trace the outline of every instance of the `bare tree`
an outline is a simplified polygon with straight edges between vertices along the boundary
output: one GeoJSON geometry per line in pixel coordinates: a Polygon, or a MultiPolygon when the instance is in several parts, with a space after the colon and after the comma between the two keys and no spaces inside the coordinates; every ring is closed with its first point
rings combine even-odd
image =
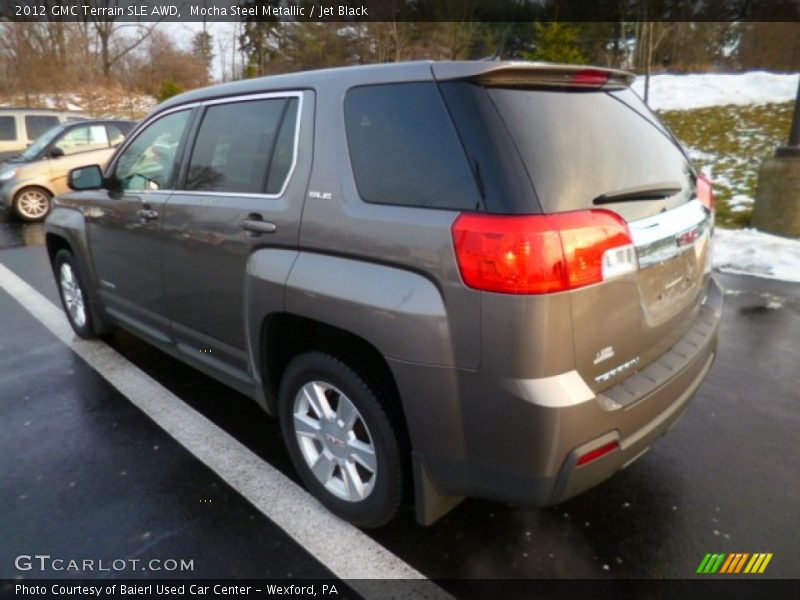
{"type": "MultiPolygon", "coordinates": [[[[148,23],[135,22],[117,23],[117,17],[104,15],[102,16],[91,16],[89,20],[92,24],[100,46],[100,63],[103,77],[108,80],[111,76],[111,70],[117,62],[141,45],[153,34],[159,21],[148,23]],[[126,34],[132,30],[132,35],[121,35],[124,30],[126,34]]],[[[119,0],[95,0],[95,6],[102,8],[112,9],[119,7],[119,0]]]]}

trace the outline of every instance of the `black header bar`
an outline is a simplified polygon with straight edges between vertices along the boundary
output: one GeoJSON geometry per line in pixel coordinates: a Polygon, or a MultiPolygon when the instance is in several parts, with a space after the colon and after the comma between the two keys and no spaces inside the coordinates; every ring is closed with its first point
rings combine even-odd
{"type": "Polygon", "coordinates": [[[675,21],[715,22],[746,21],[773,21],[796,22],[800,16],[800,0],[479,0],[0,0],[0,20],[21,21],[76,21],[99,20],[154,22],[161,21],[184,22],[218,21],[283,22],[413,21],[506,22],[555,21],[566,22],[675,21]]]}

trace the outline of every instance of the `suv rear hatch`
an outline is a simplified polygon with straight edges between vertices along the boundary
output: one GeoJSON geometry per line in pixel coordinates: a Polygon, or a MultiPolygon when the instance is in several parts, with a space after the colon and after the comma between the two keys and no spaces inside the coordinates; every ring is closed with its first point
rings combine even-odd
{"type": "MultiPolygon", "coordinates": [[[[485,94],[501,119],[532,183],[537,201],[530,204],[529,212],[556,215],[574,211],[611,211],[626,221],[635,251],[632,268],[596,283],[559,293],[570,293],[576,367],[595,392],[603,391],[654,361],[686,334],[697,316],[704,294],[706,275],[709,271],[710,237],[713,224],[712,202],[707,182],[700,180],[673,135],[628,87],[629,78],[620,72],[559,66],[529,67],[514,65],[506,69],[497,68],[456,85],[473,87],[471,93],[485,94]],[[704,201],[698,200],[698,186],[704,201]]],[[[453,83],[444,92],[446,98],[454,96],[453,83]]]]}

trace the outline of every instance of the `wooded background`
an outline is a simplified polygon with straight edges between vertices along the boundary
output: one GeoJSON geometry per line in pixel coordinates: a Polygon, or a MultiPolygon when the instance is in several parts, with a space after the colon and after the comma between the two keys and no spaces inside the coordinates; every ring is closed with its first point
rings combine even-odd
{"type": "MultiPolygon", "coordinates": [[[[19,102],[36,105],[37,94],[56,94],[94,88],[151,95],[159,99],[212,82],[323,67],[419,59],[476,59],[494,56],[610,66],[643,73],[649,64],[652,72],[734,71],[756,69],[800,71],[800,22],[540,22],[536,23],[432,22],[309,23],[249,22],[228,25],[224,35],[214,35],[214,27],[198,31],[190,41],[177,42],[174,23],[128,23],[106,18],[81,22],[0,23],[0,96],[13,97],[19,102]]],[[[460,7],[469,5],[454,3],[451,13],[458,17],[460,7]]]]}

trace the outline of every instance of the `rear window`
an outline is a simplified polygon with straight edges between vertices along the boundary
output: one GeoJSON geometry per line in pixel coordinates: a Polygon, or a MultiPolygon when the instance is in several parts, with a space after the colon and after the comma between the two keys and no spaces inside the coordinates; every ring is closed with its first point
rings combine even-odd
{"type": "Polygon", "coordinates": [[[0,117],[0,141],[13,141],[17,139],[16,124],[15,117],[5,116],[0,117]]]}
{"type": "Polygon", "coordinates": [[[682,188],[687,198],[693,182],[689,163],[668,132],[630,89],[617,92],[593,91],[556,91],[490,88],[487,92],[494,103],[514,140],[533,182],[539,200],[545,212],[558,212],[592,207],[595,198],[638,188],[659,185],[682,188]]]}
{"type": "Polygon", "coordinates": [[[55,116],[35,115],[27,115],[25,118],[25,124],[28,137],[29,140],[34,140],[51,128],[60,123],[59,119],[55,116]]]}
{"type": "Polygon", "coordinates": [[[352,89],[346,95],[344,109],[348,147],[358,193],[364,201],[372,203],[459,210],[475,210],[481,207],[481,198],[463,148],[435,84],[431,83],[404,83],[360,87],[352,89]]]}

